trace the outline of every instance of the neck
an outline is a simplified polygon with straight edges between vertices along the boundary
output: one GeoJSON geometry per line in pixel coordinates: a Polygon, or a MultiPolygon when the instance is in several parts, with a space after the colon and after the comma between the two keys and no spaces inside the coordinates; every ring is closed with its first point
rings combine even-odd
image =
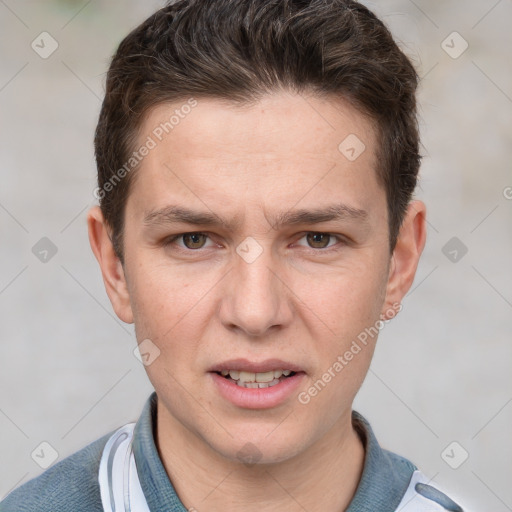
{"type": "Polygon", "coordinates": [[[159,399],[157,413],[157,423],[155,439],[160,456],[167,473],[182,503],[190,510],[214,512],[233,512],[242,510],[246,512],[275,511],[342,511],[346,509],[355,493],[362,473],[364,458],[364,445],[352,425],[350,411],[336,423],[322,438],[294,457],[280,462],[261,464],[244,464],[224,457],[167,412],[159,399]]]}

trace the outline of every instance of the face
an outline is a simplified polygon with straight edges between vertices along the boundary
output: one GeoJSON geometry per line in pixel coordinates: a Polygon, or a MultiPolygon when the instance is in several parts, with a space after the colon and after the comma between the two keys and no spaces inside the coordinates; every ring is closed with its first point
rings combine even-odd
{"type": "MultiPolygon", "coordinates": [[[[398,264],[390,257],[386,196],[376,177],[376,139],[372,123],[343,101],[281,92],[266,96],[256,105],[242,108],[212,99],[200,99],[192,109],[180,109],[183,104],[161,105],[147,114],[140,137],[141,146],[151,138],[156,143],[143,159],[127,201],[124,237],[125,266],[109,273],[106,256],[102,265],[110,298],[118,315],[126,322],[134,321],[138,341],[144,343],[152,363],[145,368],[159,398],[159,421],[200,441],[208,451],[233,460],[252,456],[263,462],[286,460],[323,441],[330,432],[349,426],[352,401],[367,371],[374,348],[380,316],[399,302],[414,274],[423,236],[409,236],[409,251],[396,253],[398,264]],[[168,134],[160,128],[177,110],[184,113],[168,134]]],[[[407,244],[407,232],[397,244],[397,252],[407,244]]]]}

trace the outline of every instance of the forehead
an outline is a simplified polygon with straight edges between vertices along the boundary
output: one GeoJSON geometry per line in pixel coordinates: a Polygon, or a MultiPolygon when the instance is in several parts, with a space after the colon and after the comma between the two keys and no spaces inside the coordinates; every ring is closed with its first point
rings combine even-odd
{"type": "Polygon", "coordinates": [[[274,211],[273,206],[280,205],[289,207],[300,201],[303,208],[330,196],[333,200],[344,199],[348,206],[361,209],[379,205],[374,195],[385,195],[376,181],[376,131],[371,121],[342,99],[331,97],[324,98],[282,91],[263,96],[257,103],[241,106],[217,99],[203,98],[159,105],[147,113],[139,134],[139,145],[152,146],[141,161],[127,203],[142,214],[179,199],[210,209],[215,207],[238,212],[258,204],[262,212],[274,211]]]}
{"type": "Polygon", "coordinates": [[[293,93],[284,90],[265,95],[256,103],[240,104],[215,98],[190,98],[170,104],[161,104],[149,110],[141,127],[142,138],[150,135],[159,143],[172,144],[175,153],[183,143],[194,150],[193,157],[211,157],[213,148],[218,157],[226,150],[232,158],[237,152],[242,156],[248,153],[264,153],[270,156],[289,154],[310,154],[313,158],[337,159],[339,155],[339,145],[346,136],[352,134],[357,136],[371,152],[375,141],[375,133],[373,122],[356,109],[346,100],[340,97],[328,96],[321,98],[310,93],[293,93]],[[195,133],[195,137],[190,137],[191,128],[195,133]]]}

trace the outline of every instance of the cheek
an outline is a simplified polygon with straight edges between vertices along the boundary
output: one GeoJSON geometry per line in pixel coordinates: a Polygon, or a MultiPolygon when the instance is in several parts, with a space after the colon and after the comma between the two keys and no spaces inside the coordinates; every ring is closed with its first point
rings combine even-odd
{"type": "Polygon", "coordinates": [[[381,304],[384,296],[382,280],[375,280],[362,271],[357,274],[340,274],[326,282],[329,286],[321,286],[318,280],[314,286],[308,286],[308,306],[314,313],[310,325],[316,325],[318,330],[314,333],[314,327],[309,329],[312,334],[312,342],[311,353],[315,355],[317,363],[314,374],[310,376],[308,386],[299,397],[299,403],[309,411],[314,410],[313,416],[324,426],[332,425],[342,413],[350,409],[354,397],[357,393],[367,373],[374,351],[379,330],[375,327],[379,322],[381,304]]]}
{"type": "Polygon", "coordinates": [[[304,401],[310,400],[327,422],[333,412],[328,403],[335,403],[348,407],[363,381],[372,358],[380,326],[380,313],[385,294],[385,277],[386,265],[369,259],[366,264],[362,257],[358,263],[329,274],[319,273],[315,279],[306,278],[296,281],[297,295],[307,298],[303,310],[308,316],[309,329],[312,335],[312,352],[317,358],[316,370],[311,379],[304,401]]]}
{"type": "Polygon", "coordinates": [[[323,333],[332,339],[332,343],[339,347],[341,340],[345,342],[355,336],[363,329],[373,324],[378,320],[385,295],[386,284],[385,275],[385,266],[376,261],[361,257],[341,268],[331,269],[325,271],[319,270],[313,274],[306,274],[295,277],[293,284],[293,291],[304,303],[303,311],[309,310],[311,318],[316,318],[316,322],[319,326],[323,326],[323,333]]]}
{"type": "Polygon", "coordinates": [[[179,267],[149,262],[137,266],[137,272],[131,281],[130,294],[137,338],[139,341],[148,338],[157,345],[161,352],[172,356],[172,361],[186,360],[197,348],[203,330],[207,324],[208,315],[206,309],[208,305],[207,295],[217,280],[205,273],[201,273],[200,279],[179,267]]]}

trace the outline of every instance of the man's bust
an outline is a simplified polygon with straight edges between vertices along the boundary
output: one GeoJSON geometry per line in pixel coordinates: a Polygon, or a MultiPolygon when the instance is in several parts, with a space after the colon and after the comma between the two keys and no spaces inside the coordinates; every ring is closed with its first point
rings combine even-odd
{"type": "Polygon", "coordinates": [[[461,506],[425,478],[413,463],[380,447],[368,422],[351,407],[368,370],[380,329],[401,310],[401,301],[412,284],[425,241],[425,204],[413,199],[420,161],[416,105],[417,73],[381,21],[364,6],[351,0],[178,0],[158,11],[122,40],[108,70],[105,96],[95,136],[99,203],[88,214],[89,239],[115,313],[124,322],[133,323],[149,379],[155,390],[137,422],[107,435],[11,493],[0,506],[1,511],[85,510],[218,511],[462,511],[461,506]]]}

